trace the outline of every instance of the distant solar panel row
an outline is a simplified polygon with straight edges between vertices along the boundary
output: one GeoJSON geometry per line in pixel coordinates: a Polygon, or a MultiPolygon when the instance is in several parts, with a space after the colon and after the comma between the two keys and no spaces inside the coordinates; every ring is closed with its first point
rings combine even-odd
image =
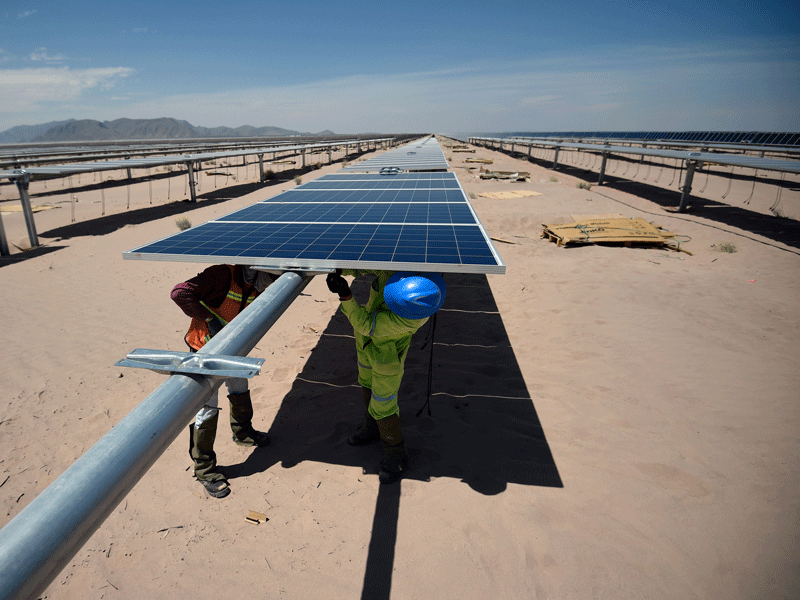
{"type": "Polygon", "coordinates": [[[342,171],[351,172],[359,171],[363,172],[378,171],[386,169],[398,169],[404,171],[447,171],[448,165],[440,146],[435,138],[431,137],[423,141],[411,143],[362,162],[358,162],[343,168],[342,171]]]}
{"type": "Polygon", "coordinates": [[[326,176],[210,222],[124,253],[124,258],[248,264],[273,269],[300,268],[316,269],[355,268],[475,273],[505,273],[505,268],[453,173],[400,173],[392,175],[336,174],[326,176]],[[365,183],[380,184],[379,190],[357,187],[365,183]]]}
{"type": "Polygon", "coordinates": [[[532,132],[508,134],[510,136],[542,138],[577,139],[593,138],[639,140],[661,140],[694,141],[732,143],[746,143],[754,145],[767,145],[796,146],[800,145],[800,133],[794,132],[747,132],[691,131],[689,132],[532,132]]]}

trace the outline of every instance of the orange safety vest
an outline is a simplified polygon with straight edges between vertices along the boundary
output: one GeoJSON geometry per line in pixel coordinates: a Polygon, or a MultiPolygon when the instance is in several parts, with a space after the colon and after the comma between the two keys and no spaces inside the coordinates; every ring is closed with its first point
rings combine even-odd
{"type": "MultiPolygon", "coordinates": [[[[243,290],[236,281],[234,274],[235,266],[229,265],[231,273],[231,285],[226,297],[219,307],[214,308],[201,301],[200,303],[221,320],[223,324],[227,324],[258,296],[258,292],[253,288],[244,303],[242,296],[243,290]]],[[[192,318],[189,330],[185,337],[186,343],[192,348],[199,351],[211,338],[206,320],[192,318]]]]}

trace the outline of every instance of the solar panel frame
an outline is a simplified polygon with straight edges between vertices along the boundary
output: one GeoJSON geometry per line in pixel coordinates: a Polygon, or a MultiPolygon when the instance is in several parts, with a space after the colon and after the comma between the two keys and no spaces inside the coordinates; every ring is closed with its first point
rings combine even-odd
{"type": "MultiPolygon", "coordinates": [[[[347,174],[351,183],[397,182],[416,181],[428,185],[436,181],[458,186],[447,188],[414,188],[413,193],[429,195],[426,201],[400,201],[379,198],[387,192],[408,193],[408,189],[385,187],[381,190],[337,189],[329,191],[327,202],[308,201],[321,190],[305,189],[307,183],[204,224],[122,253],[126,259],[243,264],[274,270],[298,269],[324,272],[337,268],[406,271],[476,273],[505,273],[505,266],[467,198],[460,183],[453,173],[366,176],[362,174],[347,174]],[[436,199],[430,202],[430,194],[452,194],[451,199],[436,199]],[[336,200],[331,193],[348,193],[351,200],[336,200]]],[[[329,185],[343,180],[329,175],[314,181],[329,185]]]]}

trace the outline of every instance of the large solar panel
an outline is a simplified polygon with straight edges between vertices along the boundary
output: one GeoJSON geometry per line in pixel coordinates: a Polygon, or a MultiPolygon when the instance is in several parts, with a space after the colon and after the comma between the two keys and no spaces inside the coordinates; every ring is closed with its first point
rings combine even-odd
{"type": "Polygon", "coordinates": [[[245,264],[272,269],[314,269],[351,268],[472,273],[505,273],[505,267],[453,173],[344,174],[340,173],[323,177],[215,220],[124,253],[124,258],[132,259],[245,264]]]}
{"type": "Polygon", "coordinates": [[[424,140],[411,143],[364,161],[354,163],[343,168],[342,171],[357,172],[379,172],[386,169],[395,169],[403,171],[444,171],[448,170],[448,164],[436,138],[431,137],[424,140]]]}

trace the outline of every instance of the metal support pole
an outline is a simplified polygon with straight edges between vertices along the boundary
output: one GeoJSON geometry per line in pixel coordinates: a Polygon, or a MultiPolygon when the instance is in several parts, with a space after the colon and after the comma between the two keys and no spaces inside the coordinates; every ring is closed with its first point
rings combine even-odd
{"type": "Polygon", "coordinates": [[[0,215],[0,256],[6,256],[10,255],[10,252],[7,239],[3,225],[2,221],[2,217],[0,215]]]}
{"type": "Polygon", "coordinates": [[[190,197],[190,201],[195,204],[197,200],[195,187],[196,183],[195,183],[193,162],[191,161],[186,163],[188,170],[189,183],[190,197]]]}
{"type": "Polygon", "coordinates": [[[265,176],[263,162],[263,154],[258,154],[259,164],[260,178],[260,182],[264,182],[265,180],[265,176]]]}
{"type": "Polygon", "coordinates": [[[306,168],[306,153],[305,149],[302,149],[301,153],[302,155],[302,167],[306,168]]]}
{"type": "MultiPolygon", "coordinates": [[[[223,380],[199,375],[172,375],[38,496],[0,531],[0,600],[19,600],[38,597],[179,434],[184,431],[188,423],[223,380]]],[[[197,353],[246,356],[313,278],[293,273],[285,273],[197,353]]]]}
{"type": "Polygon", "coordinates": [[[23,170],[20,177],[16,178],[16,184],[19,192],[30,243],[32,248],[38,247],[39,245],[34,219],[33,212],[31,206],[28,192],[30,179],[30,175],[23,170]]]}
{"type": "Polygon", "coordinates": [[[556,146],[555,151],[555,153],[552,168],[553,170],[557,169],[558,164],[558,160],[560,148],[556,146]]]}
{"type": "Polygon", "coordinates": [[[531,156],[532,146],[533,145],[528,145],[528,151],[527,153],[529,160],[531,156]]]}
{"type": "Polygon", "coordinates": [[[597,185],[602,185],[605,174],[605,172],[607,161],[607,152],[603,150],[602,155],[602,159],[601,163],[599,176],[598,180],[597,185]]]}
{"type": "Polygon", "coordinates": [[[686,160],[686,173],[683,187],[681,188],[682,192],[680,204],[679,208],[679,212],[684,212],[688,206],[688,202],[691,191],[691,188],[693,180],[693,176],[698,163],[692,160],[686,160]]]}

